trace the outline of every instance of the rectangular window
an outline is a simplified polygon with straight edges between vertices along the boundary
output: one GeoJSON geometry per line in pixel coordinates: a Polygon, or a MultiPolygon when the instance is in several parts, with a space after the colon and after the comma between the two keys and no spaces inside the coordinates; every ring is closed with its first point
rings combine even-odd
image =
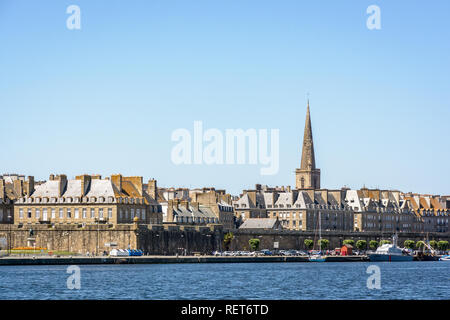
{"type": "Polygon", "coordinates": [[[71,210],[69,207],[67,210],[67,218],[69,218],[70,220],[71,216],[71,210]]]}
{"type": "Polygon", "coordinates": [[[79,219],[79,210],[80,209],[76,208],[74,210],[75,215],[75,219],[79,219]]]}
{"type": "Polygon", "coordinates": [[[146,213],[144,208],[142,211],[142,219],[145,220],[146,218],[146,213]]]}
{"type": "Polygon", "coordinates": [[[47,208],[44,208],[43,211],[43,220],[46,221],[48,220],[48,214],[47,216],[48,212],[47,208]]]}
{"type": "Polygon", "coordinates": [[[22,219],[23,219],[23,209],[19,209],[19,218],[22,219]]]}
{"type": "Polygon", "coordinates": [[[108,208],[108,218],[112,218],[112,208],[108,208]]]}
{"type": "Polygon", "coordinates": [[[85,219],[87,218],[87,210],[88,209],[84,208],[82,210],[82,218],[85,219]]]}
{"type": "Polygon", "coordinates": [[[91,208],[91,218],[95,218],[95,209],[93,208],[91,208]]]}
{"type": "Polygon", "coordinates": [[[134,218],[135,217],[134,213],[134,209],[131,209],[131,218],[134,218]]]}
{"type": "Polygon", "coordinates": [[[103,218],[103,208],[100,208],[99,211],[99,218],[103,218]]]}
{"type": "Polygon", "coordinates": [[[140,219],[140,209],[136,209],[138,219],[139,217],[140,219]]]}
{"type": "Polygon", "coordinates": [[[40,209],[35,209],[35,218],[38,219],[40,218],[40,209]]]}
{"type": "Polygon", "coordinates": [[[56,211],[53,207],[51,210],[51,218],[54,219],[56,218],[56,211]]]}
{"type": "Polygon", "coordinates": [[[61,207],[59,210],[59,218],[62,219],[64,218],[63,214],[63,210],[61,207]]]}

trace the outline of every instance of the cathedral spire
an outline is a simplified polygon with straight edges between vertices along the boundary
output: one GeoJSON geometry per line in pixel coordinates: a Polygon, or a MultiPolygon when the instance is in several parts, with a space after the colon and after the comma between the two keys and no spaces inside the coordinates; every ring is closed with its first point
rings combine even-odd
{"type": "Polygon", "coordinates": [[[307,104],[307,109],[305,125],[304,132],[303,146],[302,151],[301,166],[300,168],[304,170],[315,170],[315,156],[314,151],[312,131],[310,115],[309,98],[307,104]]]}
{"type": "Polygon", "coordinates": [[[309,98],[307,104],[307,109],[303,141],[301,163],[300,168],[296,169],[296,189],[320,189],[320,169],[316,169],[313,139],[311,121],[310,115],[309,98]]]}

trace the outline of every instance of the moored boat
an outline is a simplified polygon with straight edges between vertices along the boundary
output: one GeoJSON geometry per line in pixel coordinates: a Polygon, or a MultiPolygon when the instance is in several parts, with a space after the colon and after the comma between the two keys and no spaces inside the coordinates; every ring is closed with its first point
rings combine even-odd
{"type": "Polygon", "coordinates": [[[414,257],[410,255],[405,251],[401,248],[397,247],[397,237],[398,236],[394,235],[393,240],[393,244],[384,244],[377,248],[376,252],[368,255],[370,261],[413,261],[414,257]]]}
{"type": "Polygon", "coordinates": [[[324,256],[320,255],[313,255],[309,257],[309,261],[312,262],[325,262],[326,260],[326,258],[324,256]]]}
{"type": "Polygon", "coordinates": [[[440,256],[439,261],[450,261],[450,255],[445,255],[441,257],[440,256]]]}

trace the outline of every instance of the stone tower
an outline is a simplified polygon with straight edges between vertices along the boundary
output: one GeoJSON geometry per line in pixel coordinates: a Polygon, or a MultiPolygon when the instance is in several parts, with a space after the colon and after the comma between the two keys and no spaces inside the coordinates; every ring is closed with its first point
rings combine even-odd
{"type": "Polygon", "coordinates": [[[309,101],[308,99],[307,108],[306,120],[305,124],[304,135],[302,151],[301,164],[300,168],[296,168],[296,189],[320,189],[320,169],[317,169],[315,163],[315,156],[314,151],[312,131],[310,115],[309,101]]]}

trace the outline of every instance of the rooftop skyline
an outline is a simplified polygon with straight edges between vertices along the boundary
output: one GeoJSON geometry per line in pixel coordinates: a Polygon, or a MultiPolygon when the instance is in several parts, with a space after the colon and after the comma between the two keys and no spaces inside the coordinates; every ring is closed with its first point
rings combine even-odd
{"type": "Polygon", "coordinates": [[[47,180],[50,173],[67,174],[69,178],[83,173],[107,176],[117,173],[157,179],[160,187],[196,187],[213,186],[236,195],[258,183],[273,186],[295,186],[295,168],[300,167],[307,100],[309,94],[316,167],[321,169],[321,188],[337,189],[346,186],[357,189],[363,187],[400,190],[406,192],[447,195],[450,178],[448,167],[450,151],[447,145],[450,110],[450,66],[448,37],[450,2],[375,1],[381,11],[381,30],[368,30],[366,8],[374,1],[361,1],[352,3],[284,1],[282,5],[273,1],[229,1],[222,3],[201,0],[196,2],[137,1],[132,4],[106,1],[67,1],[53,2],[1,1],[0,6],[0,98],[2,149],[0,172],[33,175],[38,180],[47,180]],[[171,133],[180,127],[192,131],[196,120],[202,121],[205,128],[230,129],[280,129],[280,166],[277,174],[263,176],[256,165],[175,165],[171,160],[171,133]],[[67,6],[77,4],[81,10],[81,30],[70,30],[66,28],[67,6]]]}

